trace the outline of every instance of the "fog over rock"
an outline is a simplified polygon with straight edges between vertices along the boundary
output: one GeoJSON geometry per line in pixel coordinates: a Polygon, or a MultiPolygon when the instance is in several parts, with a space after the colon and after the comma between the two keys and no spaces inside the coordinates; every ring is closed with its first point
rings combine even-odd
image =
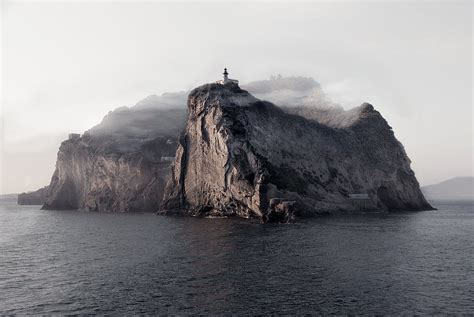
{"type": "Polygon", "coordinates": [[[148,140],[152,139],[160,135],[168,135],[172,136],[178,134],[186,119],[186,106],[187,92],[180,92],[178,93],[167,93],[160,96],[152,95],[145,98],[132,107],[123,106],[111,111],[103,118],[102,122],[90,129],[85,133],[98,137],[104,136],[129,139],[148,140]]]}
{"type": "MultiPolygon", "coordinates": [[[[150,95],[131,107],[123,106],[109,112],[99,124],[90,129],[85,133],[98,137],[121,139],[113,142],[150,140],[160,135],[177,135],[184,126],[187,114],[186,104],[189,91],[184,91],[173,93],[165,93],[161,95],[150,95]],[[155,124],[158,119],[159,124],[155,124]]],[[[339,105],[333,102],[329,98],[322,90],[320,84],[311,78],[301,77],[271,77],[273,79],[250,82],[242,87],[257,98],[269,101],[281,107],[288,112],[301,115],[328,125],[347,125],[352,118],[357,118],[357,111],[346,111],[339,105]]]]}
{"type": "Polygon", "coordinates": [[[315,88],[320,88],[320,84],[316,82],[313,78],[296,76],[287,77],[283,77],[280,75],[276,76],[272,76],[269,80],[262,80],[251,82],[247,84],[242,86],[242,89],[249,90],[255,95],[259,95],[270,94],[276,91],[292,91],[296,92],[303,91],[307,91],[311,90],[315,88]]]}
{"type": "Polygon", "coordinates": [[[299,77],[274,77],[269,80],[252,82],[241,87],[260,99],[268,101],[280,107],[286,112],[299,115],[318,122],[325,125],[337,128],[343,128],[352,124],[359,116],[361,108],[357,107],[347,111],[344,110],[342,106],[334,102],[325,94],[320,85],[313,78],[299,77]]]}

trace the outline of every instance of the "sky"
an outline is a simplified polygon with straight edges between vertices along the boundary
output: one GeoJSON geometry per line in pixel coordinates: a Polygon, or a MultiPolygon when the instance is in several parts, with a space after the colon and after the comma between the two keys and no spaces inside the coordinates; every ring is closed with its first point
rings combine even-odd
{"type": "Polygon", "coordinates": [[[187,90],[199,85],[220,79],[223,67],[229,68],[230,76],[243,83],[268,78],[273,75],[313,77],[331,98],[348,109],[365,102],[373,104],[393,127],[396,137],[403,143],[419,182],[423,185],[433,184],[452,177],[473,175],[473,142],[472,81],[473,5],[470,1],[454,2],[254,2],[177,2],[83,1],[28,2],[1,1],[1,23],[0,194],[33,190],[48,184],[53,173],[59,143],[71,132],[83,132],[101,121],[108,111],[124,105],[131,106],[148,95],[187,90]]]}

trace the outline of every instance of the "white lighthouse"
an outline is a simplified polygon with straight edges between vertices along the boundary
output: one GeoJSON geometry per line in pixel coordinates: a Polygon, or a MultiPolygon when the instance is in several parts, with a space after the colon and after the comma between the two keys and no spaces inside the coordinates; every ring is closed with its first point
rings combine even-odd
{"type": "Polygon", "coordinates": [[[224,68],[223,79],[224,80],[220,80],[216,82],[219,84],[233,83],[238,84],[238,80],[234,79],[232,79],[228,78],[228,73],[227,68],[224,68]]]}

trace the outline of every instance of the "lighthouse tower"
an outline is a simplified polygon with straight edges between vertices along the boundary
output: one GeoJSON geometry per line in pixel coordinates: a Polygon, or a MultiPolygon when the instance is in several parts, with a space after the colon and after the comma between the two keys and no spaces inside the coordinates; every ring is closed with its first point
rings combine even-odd
{"type": "Polygon", "coordinates": [[[226,67],[225,69],[224,67],[223,80],[216,81],[216,83],[221,84],[233,83],[238,84],[238,80],[234,79],[230,79],[228,76],[229,74],[226,67]]]}
{"type": "Polygon", "coordinates": [[[229,79],[228,80],[228,75],[227,68],[224,68],[223,79],[224,77],[223,82],[226,83],[227,83],[229,79]]]}

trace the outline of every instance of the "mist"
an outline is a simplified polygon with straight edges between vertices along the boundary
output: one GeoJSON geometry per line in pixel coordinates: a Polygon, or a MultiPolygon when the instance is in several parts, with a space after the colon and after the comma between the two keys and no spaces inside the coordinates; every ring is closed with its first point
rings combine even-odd
{"type": "MultiPolygon", "coordinates": [[[[128,138],[134,140],[150,140],[159,135],[166,135],[175,138],[184,127],[187,114],[187,99],[189,92],[183,91],[179,92],[168,92],[161,95],[150,95],[131,107],[124,106],[115,109],[107,114],[100,123],[85,132],[87,134],[98,136],[111,136],[115,138],[128,138]]],[[[246,90],[258,99],[271,102],[288,112],[300,115],[328,126],[335,128],[341,128],[348,127],[359,118],[361,107],[355,107],[346,111],[342,106],[332,101],[326,93],[322,90],[321,85],[312,78],[293,76],[285,77],[280,75],[272,76],[268,79],[256,81],[241,85],[242,89],[246,90]]],[[[245,99],[232,97],[236,105],[245,105],[257,100],[251,97],[245,99]]]]}
{"type": "MultiPolygon", "coordinates": [[[[49,182],[60,141],[65,139],[68,133],[116,133],[122,137],[147,134],[153,129],[149,114],[135,109],[159,106],[166,112],[185,107],[186,92],[199,85],[220,79],[224,66],[229,69],[230,77],[238,79],[243,85],[281,74],[285,77],[300,76],[309,80],[290,89],[268,89],[268,83],[255,84],[254,95],[282,106],[313,105],[317,110],[319,120],[333,126],[349,125],[357,115],[347,111],[367,102],[374,105],[394,129],[395,135],[404,145],[418,179],[423,184],[435,183],[451,177],[472,175],[472,11],[469,3],[252,3],[235,4],[207,3],[190,4],[154,3],[31,3],[2,1],[2,117],[1,194],[38,189],[49,182]],[[164,96],[164,92],[179,92],[175,95],[164,96]]],[[[172,125],[174,120],[163,120],[172,125]]]]}
{"type": "Polygon", "coordinates": [[[325,93],[320,84],[312,78],[298,77],[297,76],[285,77],[280,75],[276,76],[271,76],[269,80],[256,81],[242,86],[259,99],[265,100],[283,108],[287,112],[300,115],[308,119],[314,120],[324,125],[335,128],[345,128],[351,125],[359,119],[360,112],[362,108],[355,105],[350,106],[346,105],[350,109],[345,110],[343,106],[335,102],[325,93]]]}

